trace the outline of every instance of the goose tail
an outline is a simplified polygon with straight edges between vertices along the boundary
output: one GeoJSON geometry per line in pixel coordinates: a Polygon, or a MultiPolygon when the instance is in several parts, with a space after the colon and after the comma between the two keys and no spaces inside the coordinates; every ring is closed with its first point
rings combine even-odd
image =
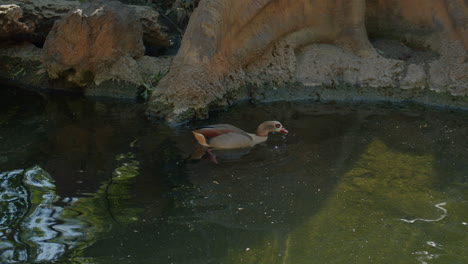
{"type": "Polygon", "coordinates": [[[199,133],[192,131],[192,134],[193,132],[195,138],[198,142],[200,145],[204,146],[209,147],[209,145],[207,143],[205,136],[199,133]]]}

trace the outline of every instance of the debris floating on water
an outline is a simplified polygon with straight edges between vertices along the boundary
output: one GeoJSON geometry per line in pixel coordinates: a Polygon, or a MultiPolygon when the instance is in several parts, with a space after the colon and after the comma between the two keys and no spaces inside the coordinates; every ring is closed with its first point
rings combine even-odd
{"type": "Polygon", "coordinates": [[[447,215],[447,209],[443,208],[442,206],[446,205],[446,202],[441,203],[437,204],[436,203],[435,207],[443,211],[444,213],[439,218],[435,219],[425,219],[417,218],[412,220],[404,219],[399,219],[402,221],[409,223],[413,223],[417,221],[434,222],[440,221],[440,220],[444,219],[447,215]]]}

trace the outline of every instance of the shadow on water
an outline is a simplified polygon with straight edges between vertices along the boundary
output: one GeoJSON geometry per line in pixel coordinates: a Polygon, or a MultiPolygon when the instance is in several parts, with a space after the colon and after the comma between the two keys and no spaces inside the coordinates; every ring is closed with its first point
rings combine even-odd
{"type": "MultiPolygon", "coordinates": [[[[138,105],[84,100],[74,97],[47,95],[42,97],[4,88],[0,92],[0,207],[0,263],[35,263],[56,262],[79,263],[337,263],[439,263],[462,263],[468,260],[463,248],[468,241],[464,234],[467,228],[468,118],[467,114],[433,110],[414,106],[386,106],[285,103],[257,106],[244,105],[214,116],[208,123],[230,123],[252,132],[263,120],[280,120],[290,132],[288,136],[273,134],[267,142],[250,149],[217,152],[218,165],[203,157],[203,151],[199,152],[188,126],[173,128],[145,121],[138,105]]],[[[190,125],[206,125],[209,121],[201,121],[190,125]]]]}

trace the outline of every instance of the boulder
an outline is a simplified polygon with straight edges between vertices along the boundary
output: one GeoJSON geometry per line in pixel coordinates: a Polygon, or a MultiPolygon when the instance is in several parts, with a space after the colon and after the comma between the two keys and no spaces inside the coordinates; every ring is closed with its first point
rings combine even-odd
{"type": "Polygon", "coordinates": [[[273,65],[267,60],[275,60],[276,54],[280,53],[276,47],[278,42],[287,42],[284,48],[294,50],[299,47],[315,42],[332,42],[363,56],[375,53],[367,38],[364,23],[365,1],[336,1],[332,4],[325,0],[314,1],[260,0],[249,1],[219,0],[217,1],[201,1],[191,17],[179,51],[168,73],[154,92],[148,112],[152,115],[162,116],[168,120],[176,122],[195,117],[200,118],[206,117],[206,108],[210,105],[218,108],[218,103],[230,90],[231,86],[222,86],[223,80],[226,76],[236,75],[233,79],[237,78],[236,72],[244,72],[249,65],[273,65]],[[331,19],[339,16],[341,19],[331,19]],[[259,61],[264,59],[265,63],[259,61]]]}
{"type": "Polygon", "coordinates": [[[140,19],[143,29],[143,41],[146,47],[150,46],[167,47],[170,45],[168,35],[165,29],[161,25],[158,21],[160,16],[158,12],[152,8],[145,6],[131,6],[135,11],[137,15],[140,19]]]}
{"type": "Polygon", "coordinates": [[[14,4],[9,5],[0,5],[0,40],[4,41],[16,36],[20,36],[32,32],[33,28],[32,28],[19,20],[23,17],[23,12],[19,6],[14,4]]]}
{"type": "MultiPolygon", "coordinates": [[[[15,14],[22,13],[21,22],[22,25],[28,27],[28,30],[24,32],[18,32],[22,34],[9,35],[9,40],[26,41],[36,44],[38,46],[42,46],[48,34],[51,30],[55,22],[65,16],[71,11],[76,9],[81,5],[81,1],[69,0],[58,1],[52,0],[19,0],[14,3],[21,11],[15,9],[15,14]]],[[[128,6],[134,9],[143,26],[144,39],[144,44],[148,46],[169,47],[169,42],[167,29],[162,26],[159,21],[159,12],[151,7],[130,5],[128,6]]],[[[12,1],[8,0],[0,0],[0,5],[10,5],[12,1]]]]}
{"type": "Polygon", "coordinates": [[[134,10],[116,1],[95,1],[83,4],[79,9],[71,12],[55,23],[44,44],[42,55],[43,65],[52,79],[63,77],[80,86],[85,86],[94,81],[99,83],[111,79],[133,78],[127,81],[138,83],[140,79],[126,72],[136,72],[136,65],[135,60],[143,56],[144,50],[142,39],[143,32],[139,19],[136,15],[134,10]],[[126,64],[124,75],[119,69],[122,63],[126,64]],[[108,73],[111,68],[113,74],[108,73]]]}
{"type": "Polygon", "coordinates": [[[424,0],[367,0],[366,23],[366,27],[370,37],[379,37],[397,39],[409,44],[414,47],[427,48],[442,53],[449,46],[456,42],[468,51],[468,6],[464,0],[453,0],[449,1],[439,0],[428,1],[424,0]]]}
{"type": "MultiPolygon", "coordinates": [[[[79,1],[19,0],[16,5],[2,5],[0,11],[0,38],[3,44],[0,50],[0,82],[21,87],[35,89],[56,89],[82,93],[86,96],[95,97],[103,97],[134,100],[139,97],[148,98],[152,88],[166,72],[172,59],[171,57],[161,57],[155,58],[143,56],[142,36],[149,46],[167,47],[169,43],[165,29],[159,23],[159,13],[151,7],[122,5],[118,2],[105,1],[81,4],[79,1]],[[49,31],[51,31],[47,42],[41,50],[49,31]],[[57,22],[53,29],[53,22],[57,22]]],[[[5,0],[0,0],[0,4],[8,2],[5,0]]]]}
{"type": "MultiPolygon", "coordinates": [[[[72,9],[77,7],[79,5],[79,1],[65,1],[43,0],[17,0],[19,1],[14,1],[16,5],[20,7],[23,14],[21,21],[31,29],[25,34],[11,36],[10,40],[21,41],[27,41],[35,44],[41,47],[44,42],[47,35],[51,29],[55,21],[59,19],[66,14],[72,9]]],[[[4,0],[0,0],[0,5],[10,3],[13,1],[4,0]]]]}
{"type": "MultiPolygon", "coordinates": [[[[145,20],[153,29],[153,36],[157,34],[158,24],[151,25],[151,19],[157,19],[157,16],[152,15],[155,11],[149,7],[133,8],[119,3],[103,1],[107,3],[103,7],[97,2],[84,4],[65,15],[63,20],[59,19],[42,49],[28,42],[37,32],[35,27],[29,27],[30,22],[20,23],[33,17],[28,15],[21,17],[21,8],[14,6],[3,9],[8,11],[10,21],[14,21],[22,28],[27,27],[22,40],[19,31],[11,31],[12,26],[8,27],[8,45],[3,46],[0,50],[0,82],[5,84],[34,89],[50,89],[84,93],[85,96],[114,98],[128,100],[134,100],[140,97],[147,99],[151,95],[151,90],[167,71],[173,57],[153,57],[143,56],[144,50],[142,43],[141,16],[135,13],[146,13],[149,17],[145,20]]],[[[45,12],[45,1],[39,0],[36,5],[42,4],[35,9],[44,18],[47,13],[52,20],[54,12],[45,12]]],[[[58,7],[50,3],[49,10],[57,10],[58,7]]],[[[164,38],[159,38],[157,43],[164,45],[164,38]]],[[[31,1],[22,1],[18,4],[24,4],[31,1]]],[[[74,1],[64,1],[70,3],[74,1]]]]}

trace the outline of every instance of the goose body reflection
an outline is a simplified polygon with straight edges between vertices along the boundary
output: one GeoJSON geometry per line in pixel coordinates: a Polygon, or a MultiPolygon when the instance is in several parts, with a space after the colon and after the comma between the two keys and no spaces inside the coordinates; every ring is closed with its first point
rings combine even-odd
{"type": "Polygon", "coordinates": [[[237,160],[246,155],[249,154],[252,148],[225,149],[211,149],[207,147],[197,144],[194,151],[192,153],[190,159],[194,160],[205,159],[211,160],[212,162],[217,163],[219,158],[223,160],[237,160]]]}

